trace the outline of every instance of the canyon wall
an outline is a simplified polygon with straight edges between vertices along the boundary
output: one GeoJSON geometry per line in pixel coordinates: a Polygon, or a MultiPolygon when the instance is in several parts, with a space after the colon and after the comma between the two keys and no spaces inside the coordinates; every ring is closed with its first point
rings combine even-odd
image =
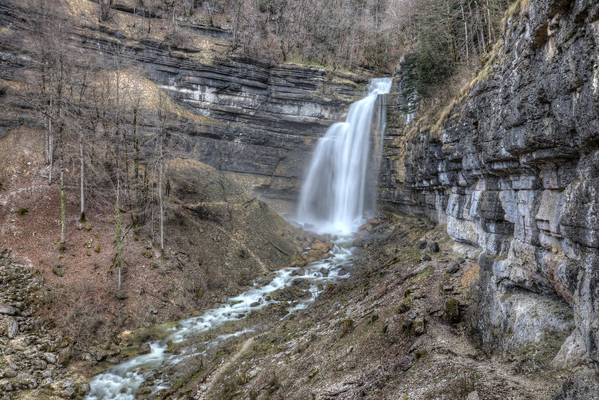
{"type": "MultiPolygon", "coordinates": [[[[334,71],[319,67],[290,64],[276,65],[235,55],[229,51],[231,32],[180,21],[176,39],[169,38],[165,22],[156,17],[144,18],[141,11],[125,6],[127,2],[115,2],[111,20],[101,24],[97,21],[97,3],[63,0],[58,3],[52,23],[57,27],[62,23],[66,30],[60,40],[73,58],[82,62],[92,59],[105,71],[121,70],[123,79],[140,80],[140,86],[149,85],[169,94],[186,116],[168,124],[174,155],[193,158],[235,176],[264,197],[295,200],[299,183],[316,141],[331,123],[342,118],[350,103],[366,93],[367,78],[350,72],[334,71]],[[146,25],[151,26],[151,33],[144,30],[146,25]]],[[[36,44],[35,27],[43,16],[35,4],[11,0],[0,0],[0,79],[10,85],[33,84],[36,74],[36,44]]],[[[0,134],[21,124],[40,125],[38,118],[22,99],[11,98],[7,111],[0,119],[0,134]]],[[[150,124],[141,128],[149,132],[158,128],[150,124]]]]}
{"type": "MultiPolygon", "coordinates": [[[[502,42],[464,96],[448,109],[449,113],[436,128],[397,123],[388,132],[381,188],[382,199],[408,212],[425,215],[446,226],[457,247],[480,260],[480,303],[472,324],[483,345],[490,351],[516,354],[522,357],[550,362],[558,368],[599,363],[599,3],[593,0],[531,0],[518,2],[509,10],[502,42]]],[[[396,119],[405,120],[406,116],[396,111],[396,119]]]]}

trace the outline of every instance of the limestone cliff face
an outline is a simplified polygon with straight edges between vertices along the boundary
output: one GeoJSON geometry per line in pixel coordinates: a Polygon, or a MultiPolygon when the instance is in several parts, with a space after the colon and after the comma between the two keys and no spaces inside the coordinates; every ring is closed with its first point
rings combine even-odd
{"type": "Polygon", "coordinates": [[[194,112],[211,118],[216,122],[202,129],[195,126],[176,126],[171,129],[185,132],[185,138],[179,144],[179,148],[192,157],[224,171],[245,175],[251,178],[250,184],[260,193],[268,197],[294,200],[305,168],[309,161],[314,144],[332,122],[340,118],[349,103],[362,93],[362,82],[345,81],[322,70],[287,65],[271,66],[253,60],[236,58],[218,61],[211,65],[196,65],[188,68],[177,65],[174,70],[166,66],[161,57],[147,66],[156,82],[160,83],[179,102],[190,108],[194,112]]]}
{"type": "Polygon", "coordinates": [[[422,213],[446,225],[449,235],[465,249],[481,254],[481,302],[475,326],[483,343],[493,350],[528,352],[528,356],[554,357],[558,366],[569,366],[590,361],[599,362],[599,5],[595,0],[531,0],[520,2],[507,19],[503,42],[491,64],[481,73],[465,97],[456,104],[438,132],[431,129],[391,130],[386,147],[386,164],[382,185],[382,198],[412,212],[422,213]]]}
{"type": "MultiPolygon", "coordinates": [[[[66,27],[64,43],[69,52],[83,59],[93,58],[105,63],[105,70],[114,70],[116,63],[130,75],[135,74],[166,92],[190,117],[167,125],[177,156],[191,157],[219,169],[240,176],[251,188],[268,197],[293,199],[315,142],[332,122],[341,118],[348,105],[365,93],[367,78],[350,73],[329,71],[322,68],[291,64],[275,65],[226,53],[230,32],[180,23],[179,31],[181,41],[165,38],[160,18],[145,19],[134,10],[116,2],[111,21],[101,25],[97,21],[95,2],[57,1],[57,10],[65,15],[66,21],[53,21],[66,27]],[[152,33],[139,32],[146,25],[152,25],[152,33]]],[[[40,16],[36,8],[27,2],[11,0],[0,0],[0,78],[12,85],[30,82],[34,76],[36,39],[32,34],[40,16]]],[[[22,123],[39,124],[23,101],[11,99],[10,109],[16,114],[6,113],[0,117],[0,134],[22,123]]],[[[156,126],[144,126],[150,132],[156,126]]]]}

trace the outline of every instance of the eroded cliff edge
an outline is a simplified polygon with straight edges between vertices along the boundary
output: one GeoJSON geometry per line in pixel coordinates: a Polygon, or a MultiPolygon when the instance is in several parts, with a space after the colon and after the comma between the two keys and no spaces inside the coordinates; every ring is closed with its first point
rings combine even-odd
{"type": "Polygon", "coordinates": [[[486,349],[493,353],[514,354],[561,368],[571,368],[585,364],[595,366],[599,359],[599,89],[599,3],[591,0],[533,0],[515,2],[506,17],[504,35],[493,56],[461,98],[447,109],[448,113],[435,127],[430,124],[397,124],[388,132],[381,198],[411,213],[423,214],[446,226],[449,234],[464,252],[478,257],[481,265],[480,302],[472,318],[474,331],[486,349]]]}
{"type": "MultiPolygon", "coordinates": [[[[238,55],[231,48],[232,31],[196,24],[189,21],[179,21],[176,35],[169,30],[169,17],[157,15],[144,16],[143,8],[128,7],[134,2],[114,1],[111,20],[98,22],[98,3],[69,0],[58,0],[48,12],[38,8],[33,1],[0,0],[0,85],[7,109],[0,118],[0,137],[23,125],[35,128],[42,127],[43,122],[27,100],[24,90],[36,83],[40,67],[37,61],[45,44],[40,38],[39,26],[47,25],[55,28],[51,33],[80,69],[94,67],[92,80],[99,80],[96,71],[120,72],[121,85],[130,84],[147,98],[159,91],[168,93],[179,108],[177,121],[170,121],[166,127],[177,155],[195,159],[232,175],[265,198],[293,201],[314,144],[331,123],[340,119],[350,103],[365,94],[368,77],[346,71],[333,71],[324,67],[288,63],[279,65],[238,55]]],[[[148,123],[141,127],[142,135],[157,131],[156,124],[148,123]]],[[[157,109],[155,104],[149,111],[155,114],[157,109]]]]}

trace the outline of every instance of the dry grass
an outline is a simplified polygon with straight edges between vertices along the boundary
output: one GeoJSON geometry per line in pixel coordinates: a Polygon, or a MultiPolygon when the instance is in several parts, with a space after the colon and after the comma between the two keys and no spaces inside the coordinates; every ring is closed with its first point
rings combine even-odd
{"type": "Polygon", "coordinates": [[[480,274],[480,266],[477,264],[471,264],[464,272],[460,279],[460,283],[462,290],[468,290],[472,288],[474,284],[478,281],[480,274]]]}
{"type": "Polygon", "coordinates": [[[413,138],[421,132],[427,131],[435,137],[439,138],[442,132],[443,127],[454,111],[456,107],[462,103],[477,84],[489,78],[493,70],[493,66],[497,61],[503,47],[503,43],[501,39],[495,44],[490,52],[486,55],[484,64],[482,68],[475,70],[468,66],[463,66],[452,78],[448,83],[436,89],[433,95],[429,97],[435,99],[421,104],[420,109],[426,110],[421,113],[415,122],[410,125],[403,139],[409,140],[413,138]]]}
{"type": "MultiPolygon", "coordinates": [[[[177,115],[178,117],[200,123],[218,124],[219,122],[212,118],[197,114],[178,104],[162,89],[154,82],[144,77],[142,72],[132,68],[113,71],[104,71],[95,76],[94,83],[98,88],[104,85],[109,85],[119,81],[119,88],[120,104],[124,107],[134,107],[139,101],[139,105],[142,109],[153,110],[157,110],[161,107],[167,112],[177,115]]],[[[116,96],[116,91],[112,90],[108,99],[115,102],[116,96]]]]}
{"type": "Polygon", "coordinates": [[[28,84],[24,82],[1,79],[0,80],[0,86],[8,89],[12,92],[17,93],[22,93],[28,89],[28,84]]]}
{"type": "Polygon", "coordinates": [[[528,11],[529,5],[529,0],[515,0],[509,7],[506,11],[501,21],[501,25],[505,28],[508,21],[512,18],[517,16],[521,16],[528,11]]]}
{"type": "Polygon", "coordinates": [[[450,102],[447,106],[442,109],[436,118],[436,120],[432,126],[431,132],[436,135],[439,136],[443,126],[454,109],[457,105],[463,102],[463,101],[471,91],[475,85],[489,78],[492,71],[493,66],[497,59],[502,47],[502,42],[498,41],[494,46],[488,55],[487,60],[483,67],[479,70],[477,74],[464,85],[460,89],[455,97],[450,102]]]}
{"type": "MultiPolygon", "coordinates": [[[[457,72],[451,82],[441,88],[438,88],[432,97],[438,100],[430,104],[424,105],[427,109],[412,126],[406,136],[412,137],[416,134],[427,129],[434,136],[439,137],[445,124],[454,111],[455,107],[461,104],[475,86],[477,84],[489,78],[493,70],[493,66],[498,60],[503,49],[503,39],[499,39],[494,45],[490,52],[485,56],[484,65],[478,71],[473,71],[467,67],[457,72]],[[446,104],[440,108],[439,104],[446,104]],[[437,99],[442,98],[441,102],[437,99]]],[[[528,11],[529,5],[529,0],[515,0],[506,11],[501,23],[505,29],[508,21],[512,18],[521,16],[528,11]]]]}
{"type": "MultiPolygon", "coordinates": [[[[73,18],[75,25],[94,26],[103,25],[110,29],[117,30],[125,34],[128,39],[135,40],[150,40],[167,43],[175,38],[178,46],[193,50],[192,54],[186,53],[186,57],[205,63],[211,63],[215,56],[224,54],[229,48],[229,42],[220,39],[199,34],[189,29],[178,27],[176,33],[172,28],[171,21],[159,18],[149,19],[130,13],[112,10],[110,20],[100,23],[98,19],[99,12],[97,4],[88,0],[65,0],[67,13],[73,18]]],[[[136,4],[128,4],[132,7],[136,4]]]]}
{"type": "Polygon", "coordinates": [[[99,12],[99,5],[88,0],[64,0],[65,5],[69,15],[80,20],[82,22],[87,22],[96,21],[97,23],[99,12]]]}

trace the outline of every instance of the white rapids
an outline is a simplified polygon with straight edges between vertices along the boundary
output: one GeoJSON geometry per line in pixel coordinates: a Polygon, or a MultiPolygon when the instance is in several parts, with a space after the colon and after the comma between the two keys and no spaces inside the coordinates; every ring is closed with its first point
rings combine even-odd
{"type": "Polygon", "coordinates": [[[316,232],[337,235],[348,235],[354,233],[364,222],[366,217],[374,215],[376,200],[376,185],[382,151],[382,138],[385,127],[385,105],[384,96],[380,102],[378,96],[390,93],[392,82],[391,78],[377,78],[370,81],[368,96],[351,105],[345,122],[335,123],[328,130],[324,137],[319,140],[301,191],[297,219],[305,228],[316,232]]]}
{"type": "MultiPolygon", "coordinates": [[[[150,343],[150,352],[127,360],[94,377],[91,381],[86,400],[134,400],[138,391],[150,377],[154,377],[164,368],[179,364],[188,358],[203,354],[209,349],[231,338],[254,332],[254,327],[221,335],[200,346],[200,350],[195,346],[185,347],[175,353],[167,352],[168,343],[180,343],[231,321],[242,320],[254,312],[276,303],[270,295],[279,290],[290,286],[298,280],[308,281],[307,297],[290,304],[287,310],[289,315],[305,308],[317,298],[323,289],[323,283],[333,282],[344,277],[352,263],[352,252],[346,241],[374,211],[376,200],[376,183],[382,151],[382,137],[385,127],[385,101],[378,96],[389,93],[391,86],[391,78],[380,78],[371,81],[368,96],[352,104],[349,110],[346,122],[333,124],[318,144],[301,193],[298,214],[298,222],[308,229],[341,237],[334,246],[328,258],[310,264],[303,268],[295,267],[278,270],[271,281],[264,285],[258,285],[237,296],[229,298],[226,302],[199,315],[180,321],[163,340],[150,343]]],[[[169,383],[162,378],[154,379],[151,389],[153,394],[169,388],[169,383]]]]}
{"type": "MultiPolygon", "coordinates": [[[[333,282],[343,277],[347,273],[345,269],[351,265],[352,253],[348,247],[338,242],[333,248],[330,257],[310,264],[303,268],[293,267],[279,270],[271,281],[263,286],[256,286],[239,295],[230,298],[223,304],[207,311],[198,316],[180,321],[164,340],[150,343],[150,352],[127,360],[94,377],[91,381],[89,391],[85,398],[87,400],[134,400],[137,392],[148,377],[162,366],[177,364],[187,358],[201,353],[190,353],[188,348],[176,354],[167,353],[167,342],[180,343],[189,338],[232,321],[243,319],[253,312],[278,302],[271,299],[269,295],[276,291],[291,286],[296,280],[305,280],[309,282],[308,297],[289,307],[288,312],[290,314],[305,308],[318,297],[323,287],[322,283],[333,282]]],[[[240,331],[222,335],[205,344],[206,349],[226,340],[252,331],[250,328],[240,331]]],[[[168,388],[168,383],[162,381],[153,387],[154,393],[168,388]]]]}

